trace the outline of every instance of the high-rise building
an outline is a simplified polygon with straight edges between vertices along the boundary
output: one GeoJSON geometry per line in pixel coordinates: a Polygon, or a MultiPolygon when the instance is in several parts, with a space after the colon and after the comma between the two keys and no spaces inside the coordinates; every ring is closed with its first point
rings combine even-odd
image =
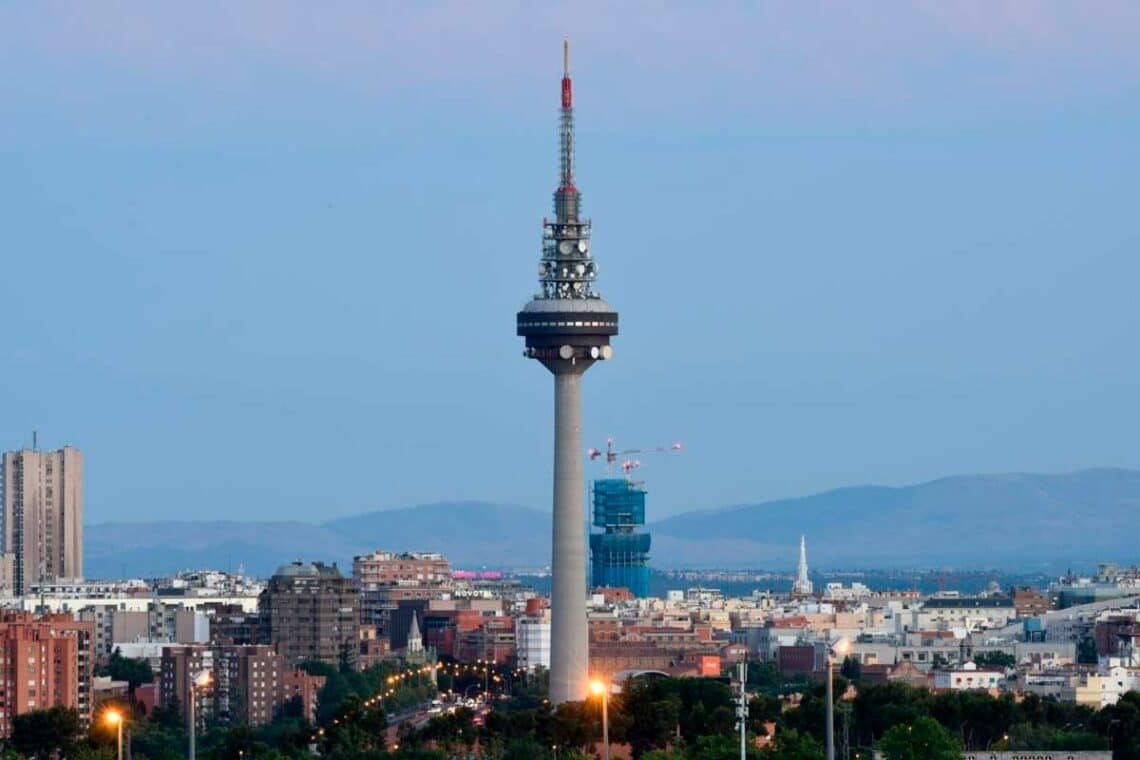
{"type": "Polygon", "coordinates": [[[263,631],[261,640],[274,646],[290,667],[311,660],[321,661],[336,666],[345,663],[355,666],[359,645],[359,629],[358,592],[352,580],[343,576],[336,566],[317,562],[309,564],[297,561],[279,568],[271,578],[260,598],[260,614],[263,631]]]}
{"type": "Polygon", "coordinates": [[[807,597],[812,595],[813,591],[813,584],[809,578],[806,551],[806,540],[804,536],[801,536],[799,559],[797,570],[797,576],[792,587],[792,595],[798,597],[807,597]]]}
{"type": "Polygon", "coordinates": [[[624,478],[597,479],[593,485],[593,524],[605,532],[590,534],[593,585],[597,587],[626,588],[636,597],[643,598],[649,596],[649,552],[651,536],[638,528],[645,524],[645,491],[641,483],[624,478]]]}
{"type": "Polygon", "coordinates": [[[442,554],[421,552],[391,552],[379,550],[370,554],[353,557],[353,577],[360,591],[360,614],[362,626],[375,626],[378,637],[389,639],[392,649],[403,648],[409,620],[405,618],[395,623],[394,618],[402,606],[419,600],[421,613],[429,599],[440,598],[453,589],[450,564],[442,554]]]}
{"type": "Polygon", "coordinates": [[[4,453],[2,482],[3,493],[2,532],[4,553],[12,556],[12,583],[14,594],[21,596],[28,593],[36,583],[83,578],[83,458],[78,449],[67,446],[56,451],[22,450],[4,453]]]}
{"type": "Polygon", "coordinates": [[[75,621],[70,615],[46,615],[38,618],[27,612],[5,611],[0,619],[0,691],[0,737],[10,736],[14,716],[28,712],[58,706],[76,708],[85,725],[90,722],[93,666],[92,652],[93,628],[91,623],[75,621]]]}
{"type": "Polygon", "coordinates": [[[539,667],[546,669],[550,668],[551,628],[549,610],[543,608],[539,605],[529,605],[526,613],[516,619],[516,646],[518,667],[533,673],[539,667]]]}
{"type": "Polygon", "coordinates": [[[208,672],[210,676],[206,685],[195,687],[196,722],[203,724],[214,721],[230,724],[264,725],[271,722],[278,706],[293,696],[295,683],[285,684],[283,658],[268,645],[185,645],[164,647],[159,677],[161,698],[164,706],[176,706],[185,714],[185,707],[190,696],[191,684],[200,673],[208,672]]]}
{"type": "Polygon", "coordinates": [[[390,552],[379,550],[370,554],[355,556],[353,562],[353,576],[359,586],[363,590],[385,586],[402,584],[447,587],[451,582],[451,570],[449,562],[442,554],[422,552],[390,552]]]}
{"type": "Polygon", "coordinates": [[[95,635],[94,652],[99,657],[109,656],[117,644],[151,642],[186,643],[205,643],[211,639],[210,619],[205,611],[165,604],[159,601],[148,603],[148,610],[125,610],[115,603],[89,605],[78,612],[78,619],[93,622],[95,635]]]}
{"type": "Polygon", "coordinates": [[[554,440],[551,641],[550,699],[554,703],[584,699],[588,693],[589,659],[586,608],[586,561],[581,432],[581,377],[597,361],[611,358],[610,338],[618,333],[618,313],[593,289],[598,270],[590,248],[590,222],[580,216],[580,194],[575,184],[572,85],[569,70],[568,43],[564,43],[564,71],[561,83],[560,183],[554,194],[554,220],[544,220],[541,262],[538,267],[540,290],[517,314],[517,335],[525,337],[525,356],[538,361],[554,375],[554,440]]]}

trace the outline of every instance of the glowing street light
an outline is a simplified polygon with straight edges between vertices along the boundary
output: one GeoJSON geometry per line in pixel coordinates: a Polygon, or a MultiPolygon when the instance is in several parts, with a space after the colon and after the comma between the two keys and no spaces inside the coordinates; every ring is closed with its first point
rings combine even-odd
{"type": "Polygon", "coordinates": [[[835,657],[845,657],[850,650],[850,641],[842,636],[828,647],[827,660],[826,707],[826,760],[835,760],[834,731],[833,674],[835,657]]]}
{"type": "Polygon", "coordinates": [[[209,670],[201,670],[192,678],[188,679],[189,750],[189,760],[196,760],[196,730],[195,707],[197,689],[207,687],[211,680],[211,674],[209,670]]]}
{"type": "Polygon", "coordinates": [[[603,731],[603,743],[604,751],[603,756],[604,760],[610,760],[610,746],[608,734],[608,689],[606,683],[600,680],[596,679],[590,682],[590,691],[594,694],[601,697],[602,705],[603,731]]]}
{"type": "Polygon", "coordinates": [[[123,760],[123,736],[122,732],[124,719],[123,715],[117,710],[112,709],[105,712],[105,717],[108,723],[117,727],[117,744],[118,760],[123,760]]]}

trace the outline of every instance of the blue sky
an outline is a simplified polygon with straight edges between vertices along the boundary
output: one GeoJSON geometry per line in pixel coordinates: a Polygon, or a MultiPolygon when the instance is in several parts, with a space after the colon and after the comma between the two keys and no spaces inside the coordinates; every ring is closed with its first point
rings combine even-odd
{"type": "Polygon", "coordinates": [[[655,516],[867,482],[903,484],[961,472],[1064,471],[1089,466],[1139,466],[1138,245],[1136,202],[1140,160],[1140,5],[992,2],[952,3],[566,4],[200,3],[178,5],[32,3],[0,5],[0,249],[3,253],[0,443],[78,444],[87,456],[88,520],[324,518],[445,499],[479,498],[545,507],[549,504],[551,382],[513,335],[513,315],[535,289],[541,223],[555,185],[560,38],[572,36],[579,141],[578,175],[601,269],[600,290],[623,314],[614,360],[587,375],[584,424],[587,445],[685,442],[686,452],[645,466],[655,516]]]}

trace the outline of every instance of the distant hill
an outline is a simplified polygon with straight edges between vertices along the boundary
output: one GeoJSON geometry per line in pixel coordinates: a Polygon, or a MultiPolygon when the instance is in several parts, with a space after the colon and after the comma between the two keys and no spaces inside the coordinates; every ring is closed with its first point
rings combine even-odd
{"type": "Polygon", "coordinates": [[[326,523],[323,528],[362,548],[356,554],[376,549],[436,551],[444,553],[454,565],[466,567],[546,566],[550,560],[551,521],[549,513],[525,507],[484,502],[448,502],[401,509],[378,511],[326,523]]]}
{"type": "MultiPolygon", "coordinates": [[[[814,567],[983,566],[1002,567],[1140,560],[1140,472],[1120,469],[1095,469],[1060,475],[1009,474],[951,477],[908,487],[858,486],[797,498],[686,513],[651,524],[655,567],[709,566],[793,569],[800,533],[808,536],[809,561],[814,567]]],[[[192,522],[110,523],[86,527],[87,573],[89,577],[152,576],[189,568],[238,568],[262,576],[294,558],[334,560],[347,568],[353,555],[377,549],[441,551],[460,567],[534,567],[549,564],[550,514],[525,507],[473,501],[444,503],[373,512],[316,525],[302,522],[192,522]]]]}
{"type": "Polygon", "coordinates": [[[800,534],[808,537],[809,564],[830,567],[886,567],[943,564],[1004,567],[1045,562],[1140,560],[1140,548],[1134,539],[1140,529],[1140,472],[1120,469],[1094,469],[1059,475],[1007,474],[950,477],[903,488],[868,486],[845,488],[801,498],[686,513],[653,524],[655,560],[659,566],[726,564],[793,568],[800,534]]]}
{"type": "Polygon", "coordinates": [[[317,525],[301,522],[167,522],[94,524],[86,527],[86,574],[92,578],[156,576],[180,570],[198,568],[243,568],[248,573],[265,576],[292,559],[335,561],[350,572],[352,556],[377,549],[442,551],[458,566],[542,566],[549,563],[550,515],[523,507],[471,501],[442,503],[374,512],[317,525]]]}

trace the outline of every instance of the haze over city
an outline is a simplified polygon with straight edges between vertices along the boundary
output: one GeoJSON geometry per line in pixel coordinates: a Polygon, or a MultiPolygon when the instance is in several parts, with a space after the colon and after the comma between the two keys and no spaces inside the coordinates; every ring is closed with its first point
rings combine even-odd
{"type": "Polygon", "coordinates": [[[543,215],[556,177],[552,50],[566,33],[573,38],[583,212],[594,219],[601,292],[623,312],[614,359],[585,383],[584,443],[686,444],[682,458],[646,463],[654,520],[685,510],[798,495],[859,483],[906,484],[963,472],[1066,472],[1092,466],[1137,467],[1137,351],[1135,178],[1140,172],[1136,4],[1098,3],[1094,14],[1069,3],[896,4],[891,14],[812,3],[749,10],[567,4],[546,9],[434,5],[428,8],[258,3],[158,7],[58,4],[51,14],[11,3],[0,10],[0,138],[5,272],[0,284],[7,339],[0,355],[4,446],[77,444],[85,452],[87,522],[193,518],[326,519],[377,509],[468,497],[549,508],[549,378],[521,356],[511,317],[534,287],[543,215]]]}

